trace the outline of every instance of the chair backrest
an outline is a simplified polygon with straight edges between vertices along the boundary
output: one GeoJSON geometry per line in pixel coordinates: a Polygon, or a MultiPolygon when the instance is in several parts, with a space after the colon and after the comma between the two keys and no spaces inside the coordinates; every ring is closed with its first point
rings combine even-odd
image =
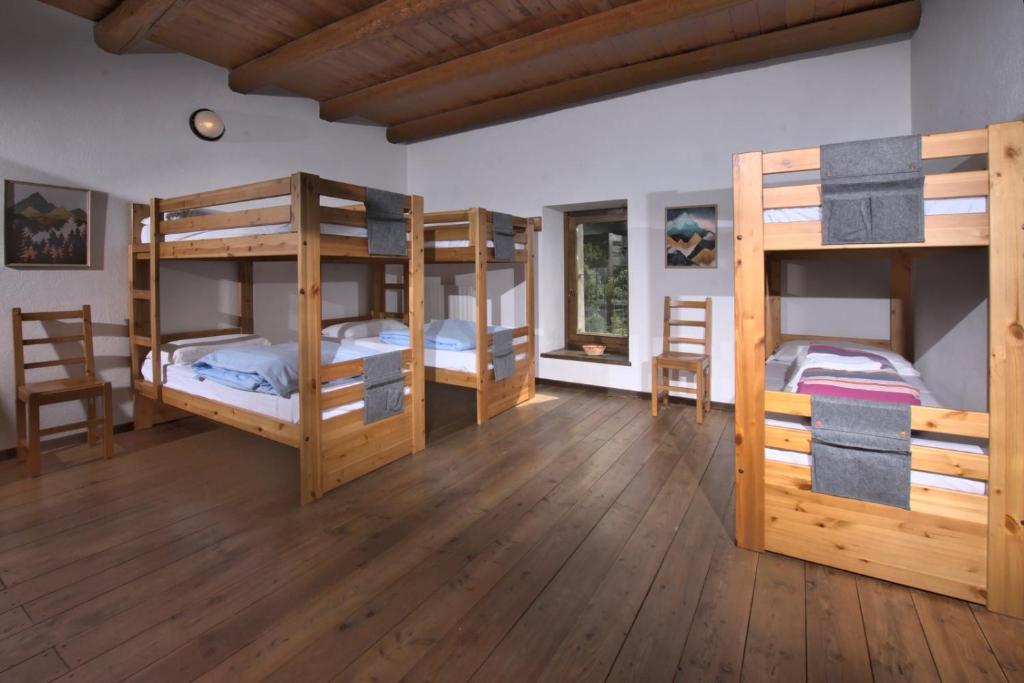
{"type": "Polygon", "coordinates": [[[91,310],[89,305],[85,305],[79,310],[44,312],[24,312],[19,308],[12,309],[12,317],[14,341],[13,348],[15,367],[15,381],[17,386],[25,385],[25,372],[31,370],[59,366],[75,366],[80,365],[85,368],[85,376],[95,377],[95,366],[93,348],[91,310]],[[24,323],[34,321],[64,321],[67,320],[81,320],[80,332],[76,334],[28,338],[24,338],[24,323]],[[25,362],[25,346],[66,344],[80,341],[83,355],[42,361],[25,362]]]}
{"type": "Polygon", "coordinates": [[[667,353],[673,350],[671,346],[675,344],[702,347],[701,354],[710,355],[712,323],[712,300],[710,296],[702,300],[675,300],[670,296],[664,297],[663,353],[667,353]],[[672,313],[678,309],[698,309],[701,313],[700,317],[688,318],[675,318],[672,313]],[[687,328],[699,328],[703,330],[702,334],[689,333],[687,328]],[[680,328],[687,333],[677,332],[680,328]]]}

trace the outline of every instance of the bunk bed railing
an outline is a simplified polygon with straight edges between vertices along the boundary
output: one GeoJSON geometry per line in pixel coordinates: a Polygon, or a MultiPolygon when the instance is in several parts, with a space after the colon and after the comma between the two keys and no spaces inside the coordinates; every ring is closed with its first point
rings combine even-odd
{"type": "MultiPolygon", "coordinates": [[[[882,245],[889,248],[902,248],[956,246],[988,246],[990,216],[984,212],[927,215],[924,220],[925,240],[920,243],[903,243],[882,245]]],[[[764,222],[764,251],[834,250],[839,249],[877,249],[880,245],[866,244],[822,245],[822,225],[820,219],[782,222],[764,222]]],[[[989,171],[963,171],[925,175],[924,196],[926,200],[974,197],[987,197],[989,193],[989,171]]],[[[922,158],[928,160],[955,157],[984,155],[988,154],[988,133],[986,129],[922,136],[922,158]]],[[[793,185],[764,186],[762,192],[762,206],[764,210],[821,206],[821,187],[819,182],[793,185]]],[[[820,147],[813,147],[762,154],[762,175],[767,175],[820,170],[820,147]]]]}
{"type": "MultiPolygon", "coordinates": [[[[292,235],[296,233],[291,200],[291,178],[280,178],[157,200],[159,210],[151,219],[151,240],[160,236],[188,233],[214,233],[225,230],[276,225],[287,226],[283,233],[292,235]],[[232,205],[277,199],[290,198],[286,204],[227,210],[232,205]],[[211,211],[203,214],[173,219],[164,218],[169,213],[203,209],[211,211]]],[[[365,201],[367,188],[337,181],[320,179],[318,190],[319,197],[338,199],[357,203],[345,206],[319,205],[319,217],[322,224],[366,228],[365,201]]],[[[140,251],[145,249],[142,238],[142,227],[138,224],[132,232],[132,244],[140,251]]],[[[326,239],[336,238],[347,241],[361,238],[349,236],[326,235],[326,239]]],[[[407,232],[412,230],[411,217],[406,216],[407,232]]],[[[406,199],[406,210],[411,211],[411,202],[406,199]]]]}

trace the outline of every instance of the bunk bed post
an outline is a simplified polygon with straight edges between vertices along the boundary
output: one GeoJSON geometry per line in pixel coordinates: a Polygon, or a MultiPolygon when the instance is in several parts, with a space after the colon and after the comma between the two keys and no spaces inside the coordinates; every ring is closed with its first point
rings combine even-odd
{"type": "Polygon", "coordinates": [[[372,301],[370,314],[371,318],[386,318],[386,294],[385,290],[386,276],[386,263],[374,263],[371,267],[371,279],[372,301]]]}
{"type": "Polygon", "coordinates": [[[297,272],[299,309],[298,324],[299,365],[300,441],[300,470],[301,502],[306,503],[319,498],[323,491],[321,467],[321,412],[320,408],[321,374],[320,340],[321,334],[321,255],[319,205],[319,177],[304,172],[291,175],[291,193],[292,227],[298,234],[297,272]]]}
{"type": "Polygon", "coordinates": [[[424,201],[422,196],[412,195],[410,199],[411,240],[406,283],[407,303],[406,307],[412,352],[412,381],[413,403],[412,412],[413,452],[419,452],[425,448],[425,381],[424,348],[425,299],[424,290],[424,201]]]}
{"type": "Polygon", "coordinates": [[[239,315],[238,326],[241,333],[253,334],[254,330],[253,265],[251,260],[241,260],[237,262],[239,291],[239,315]]]}
{"type": "Polygon", "coordinates": [[[782,261],[777,255],[769,255],[766,260],[766,276],[767,302],[765,334],[766,354],[774,353],[781,343],[781,334],[782,266],[782,261]]]}
{"type": "Polygon", "coordinates": [[[913,361],[913,337],[912,276],[912,258],[908,253],[901,251],[890,256],[890,346],[891,350],[904,356],[913,361]]]}
{"type": "Polygon", "coordinates": [[[527,220],[526,263],[525,267],[526,291],[526,305],[528,357],[529,379],[528,395],[531,400],[536,395],[536,348],[535,344],[536,310],[535,292],[536,282],[535,262],[536,226],[540,218],[531,218],[527,220]]]}
{"type": "Polygon", "coordinates": [[[469,210],[468,216],[470,239],[474,252],[476,323],[476,391],[477,423],[482,424],[487,420],[488,412],[489,358],[488,347],[487,282],[488,261],[487,256],[487,216],[484,210],[477,207],[469,210]]]}
{"type": "Polygon", "coordinates": [[[763,390],[765,379],[765,263],[763,247],[763,160],[761,151],[733,155],[734,206],[734,228],[736,363],[735,452],[736,462],[735,525],[736,541],[741,547],[761,551],[765,546],[764,491],[765,399],[763,390]]]}
{"type": "Polygon", "coordinates": [[[1024,267],[1024,120],[991,125],[988,129],[988,154],[990,179],[989,314],[990,332],[989,393],[990,434],[987,605],[993,611],[1024,618],[1024,428],[1024,267]]]}
{"type": "Polygon", "coordinates": [[[157,198],[151,198],[149,211],[150,225],[149,294],[149,332],[152,362],[153,366],[152,381],[154,388],[154,398],[157,403],[161,400],[162,373],[160,369],[160,347],[161,343],[160,322],[160,299],[159,284],[161,231],[162,213],[160,204],[161,200],[157,198]]]}

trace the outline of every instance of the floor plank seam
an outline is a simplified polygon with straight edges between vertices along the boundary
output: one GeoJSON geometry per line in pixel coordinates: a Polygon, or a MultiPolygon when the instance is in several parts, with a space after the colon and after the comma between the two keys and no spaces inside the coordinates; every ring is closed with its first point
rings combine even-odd
{"type": "MultiPolygon", "coordinates": [[[[536,594],[529,604],[521,612],[486,656],[482,658],[479,664],[467,680],[472,680],[485,665],[507,636],[511,633],[559,575],[600,522],[619,499],[623,493],[636,478],[644,468],[640,466],[612,500],[604,512],[596,520],[559,566],[557,570],[551,573],[544,585],[536,594]]],[[[650,451],[647,455],[644,464],[670,434],[681,418],[679,414],[670,424],[665,434],[659,438],[657,442],[651,446],[650,451]]],[[[644,434],[640,434],[632,443],[638,441],[644,434]]],[[[628,450],[624,447],[623,454],[628,450]]]]}
{"type": "MultiPolygon", "coordinates": [[[[432,495],[422,507],[410,509],[403,517],[391,523],[387,528],[394,528],[400,526],[402,521],[408,517],[412,517],[422,510],[432,507],[429,502],[436,498],[440,498],[447,490],[460,486],[464,486],[475,477],[484,476],[488,470],[499,467],[503,462],[502,458],[506,458],[508,454],[514,452],[516,448],[521,448],[523,447],[513,445],[505,449],[500,453],[495,456],[494,461],[489,464],[483,463],[478,467],[470,470],[460,478],[452,482],[448,486],[432,495]]],[[[545,433],[556,430],[560,427],[560,422],[556,421],[537,434],[545,433]]],[[[210,627],[207,631],[215,629],[220,625],[229,620],[237,616],[237,613],[226,617],[210,627]]],[[[602,405],[602,401],[595,401],[594,403],[584,415],[588,415],[596,411],[602,405]]],[[[268,598],[282,588],[277,588],[269,594],[260,598],[261,601],[268,598]]],[[[508,494],[507,498],[512,496],[519,487],[508,494]]],[[[538,472],[543,470],[546,465],[538,466],[538,472]]],[[[223,661],[229,658],[235,653],[233,652],[225,657],[223,661]]],[[[254,642],[260,637],[258,633],[256,638],[249,643],[254,642]]],[[[557,458],[557,455],[553,455],[551,461],[557,458]]],[[[402,541],[398,540],[392,545],[396,545],[402,541]]],[[[184,647],[188,643],[182,643],[180,647],[184,647]]],[[[316,570],[313,566],[310,571],[316,570]]],[[[249,644],[242,645],[243,648],[249,644]]]]}

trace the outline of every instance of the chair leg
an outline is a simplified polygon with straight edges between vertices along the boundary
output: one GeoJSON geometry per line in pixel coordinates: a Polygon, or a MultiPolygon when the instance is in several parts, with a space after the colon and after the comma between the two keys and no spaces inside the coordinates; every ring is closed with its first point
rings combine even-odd
{"type": "Polygon", "coordinates": [[[26,457],[26,445],[27,441],[26,434],[26,422],[27,416],[25,403],[20,400],[16,400],[16,435],[17,440],[16,449],[16,457],[19,462],[24,461],[26,457]]]}
{"type": "Polygon", "coordinates": [[[108,459],[112,458],[113,452],[113,412],[112,389],[112,384],[108,382],[104,384],[103,392],[104,426],[103,440],[104,452],[104,457],[108,459]]]}
{"type": "Polygon", "coordinates": [[[97,418],[96,401],[96,397],[91,397],[86,400],[86,415],[88,424],[87,429],[87,445],[91,447],[95,446],[97,442],[97,430],[95,424],[97,418]]]}
{"type": "Polygon", "coordinates": [[[659,396],[659,391],[658,387],[660,378],[659,366],[656,360],[652,360],[652,378],[651,395],[652,399],[651,408],[651,412],[652,416],[657,417],[659,412],[658,406],[659,396]]]}
{"type": "Polygon", "coordinates": [[[710,366],[705,367],[705,380],[704,384],[705,392],[705,412],[708,413],[712,410],[712,404],[710,396],[711,394],[711,373],[710,366]]]}
{"type": "Polygon", "coordinates": [[[695,374],[696,386],[696,421],[698,425],[702,424],[704,420],[704,389],[705,391],[704,373],[702,368],[699,368],[695,374]]]}
{"type": "Polygon", "coordinates": [[[40,477],[41,472],[40,433],[40,407],[37,401],[29,399],[28,408],[28,451],[26,455],[28,463],[28,470],[31,477],[40,477]]]}
{"type": "MultiPolygon", "coordinates": [[[[676,378],[677,380],[677,375],[676,371],[670,368],[664,369],[664,374],[666,378],[666,384],[671,385],[676,378]]],[[[663,404],[666,408],[668,406],[670,397],[670,391],[665,391],[663,398],[662,397],[663,404]]]]}

